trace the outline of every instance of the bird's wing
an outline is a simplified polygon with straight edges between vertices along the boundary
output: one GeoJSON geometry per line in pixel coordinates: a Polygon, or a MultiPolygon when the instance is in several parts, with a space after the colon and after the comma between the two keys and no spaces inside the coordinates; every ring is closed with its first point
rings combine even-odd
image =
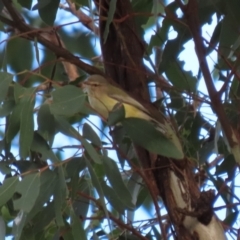
{"type": "Polygon", "coordinates": [[[148,110],[141,104],[136,100],[128,95],[127,93],[122,90],[118,88],[115,88],[115,93],[112,93],[108,92],[108,96],[112,98],[121,103],[125,103],[131,105],[132,105],[138,109],[142,111],[148,115],[150,114],[148,110]]]}

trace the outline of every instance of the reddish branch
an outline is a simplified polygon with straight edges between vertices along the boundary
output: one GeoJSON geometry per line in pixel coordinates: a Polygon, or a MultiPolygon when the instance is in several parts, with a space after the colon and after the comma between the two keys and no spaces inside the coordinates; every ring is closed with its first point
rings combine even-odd
{"type": "Polygon", "coordinates": [[[231,148],[235,147],[237,143],[233,139],[233,132],[230,124],[228,120],[221,101],[221,96],[216,89],[207,63],[206,56],[206,50],[204,46],[204,40],[202,37],[201,29],[198,16],[198,4],[197,0],[189,0],[188,4],[184,5],[180,0],[176,0],[176,1],[184,14],[185,18],[186,18],[188,27],[192,34],[195,45],[196,54],[198,58],[199,63],[205,82],[207,87],[213,110],[215,111],[218,117],[224,132],[228,140],[229,144],[231,148]]]}
{"type": "MultiPolygon", "coordinates": [[[[123,222],[111,214],[111,212],[108,212],[108,215],[111,220],[116,223],[118,227],[124,230],[124,231],[127,230],[133,233],[133,235],[134,235],[140,239],[145,240],[147,240],[147,238],[146,238],[139,233],[136,229],[128,224],[123,223],[123,222]]],[[[98,208],[104,212],[103,209],[102,205],[99,202],[99,200],[97,200],[94,198],[82,192],[78,192],[79,195],[94,202],[98,207],[98,208]]],[[[107,216],[106,217],[107,219],[107,216]]]]}

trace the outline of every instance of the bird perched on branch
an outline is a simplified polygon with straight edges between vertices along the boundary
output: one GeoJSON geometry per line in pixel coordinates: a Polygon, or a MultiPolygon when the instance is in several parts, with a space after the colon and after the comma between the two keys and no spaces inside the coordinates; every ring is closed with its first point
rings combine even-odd
{"type": "Polygon", "coordinates": [[[130,96],[123,90],[111,84],[103,77],[99,75],[93,75],[89,77],[83,83],[83,90],[87,93],[89,102],[92,108],[106,121],[109,115],[109,112],[113,110],[114,106],[119,103],[123,105],[125,110],[125,118],[139,118],[144,119],[151,122],[160,125],[155,119],[151,117],[150,112],[140,103],[130,96]]]}
{"type": "Polygon", "coordinates": [[[150,123],[170,141],[182,152],[181,145],[178,138],[169,121],[161,114],[158,119],[154,118],[148,109],[139,102],[132,97],[122,89],[111,84],[107,80],[107,79],[99,75],[91,75],[84,81],[82,87],[84,92],[87,93],[90,106],[101,116],[104,121],[107,121],[110,113],[114,108],[118,104],[122,104],[124,108],[125,112],[124,118],[128,119],[129,118],[141,119],[145,120],[150,123]]]}

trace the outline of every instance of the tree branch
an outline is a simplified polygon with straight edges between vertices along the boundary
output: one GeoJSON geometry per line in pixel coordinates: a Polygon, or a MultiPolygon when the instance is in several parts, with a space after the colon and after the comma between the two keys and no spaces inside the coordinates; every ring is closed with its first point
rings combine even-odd
{"type": "Polygon", "coordinates": [[[66,7],[62,4],[60,4],[60,8],[65,9],[63,10],[69,11],[79,19],[79,20],[84,26],[97,35],[99,35],[99,28],[94,24],[94,20],[87,15],[80,9],[76,10],[76,8],[75,3],[74,3],[70,0],[66,0],[66,3],[67,1],[69,7],[68,8],[66,7]]]}
{"type": "Polygon", "coordinates": [[[8,19],[1,15],[0,16],[0,20],[5,23],[16,29],[20,32],[27,34],[24,36],[28,38],[31,40],[37,39],[39,43],[46,47],[53,52],[59,57],[61,57],[66,61],[70,62],[89,74],[97,74],[104,75],[102,71],[95,67],[87,64],[82,61],[67,50],[62,47],[55,44],[50,41],[46,38],[46,35],[49,34],[49,30],[44,32],[40,29],[35,29],[28,26],[18,15],[16,11],[12,5],[10,1],[6,0],[1,0],[8,11],[12,19],[12,20],[8,19]]]}
{"type": "Polygon", "coordinates": [[[180,0],[176,0],[180,7],[183,12],[188,24],[189,30],[191,31],[195,45],[195,49],[198,59],[199,63],[208,91],[211,101],[213,109],[216,113],[218,117],[229,144],[234,155],[236,162],[240,163],[239,155],[240,155],[239,145],[237,139],[229,122],[221,101],[220,95],[218,93],[216,89],[207,63],[206,56],[206,51],[204,45],[199,22],[198,17],[198,4],[196,0],[189,0],[188,5],[183,5],[180,0]]]}

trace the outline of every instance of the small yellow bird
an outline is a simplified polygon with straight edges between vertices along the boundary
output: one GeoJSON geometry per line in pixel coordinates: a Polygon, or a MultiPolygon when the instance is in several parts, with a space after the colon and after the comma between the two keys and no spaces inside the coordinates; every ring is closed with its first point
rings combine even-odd
{"type": "Polygon", "coordinates": [[[87,93],[89,102],[92,108],[106,121],[109,115],[109,112],[113,110],[114,106],[118,103],[123,104],[125,111],[125,118],[139,118],[144,119],[151,122],[159,125],[160,123],[155,120],[155,119],[151,117],[149,111],[141,104],[133,98],[128,95],[125,91],[111,84],[103,77],[99,75],[91,75],[87,80],[83,82],[83,90],[87,93]]]}
{"type": "MultiPolygon", "coordinates": [[[[153,124],[154,128],[158,131],[162,133],[166,138],[170,142],[175,146],[179,154],[175,154],[174,156],[181,159],[183,155],[181,145],[179,140],[169,121],[162,115],[160,113],[160,120],[157,120],[151,116],[151,113],[140,103],[133,98],[123,90],[111,84],[103,77],[99,75],[90,75],[82,84],[83,91],[88,94],[89,103],[94,110],[102,117],[104,121],[108,121],[109,114],[118,103],[123,104],[125,111],[125,118],[132,118],[143,119],[153,124]]],[[[164,155],[168,156],[173,156],[170,149],[169,152],[164,155]]]]}

